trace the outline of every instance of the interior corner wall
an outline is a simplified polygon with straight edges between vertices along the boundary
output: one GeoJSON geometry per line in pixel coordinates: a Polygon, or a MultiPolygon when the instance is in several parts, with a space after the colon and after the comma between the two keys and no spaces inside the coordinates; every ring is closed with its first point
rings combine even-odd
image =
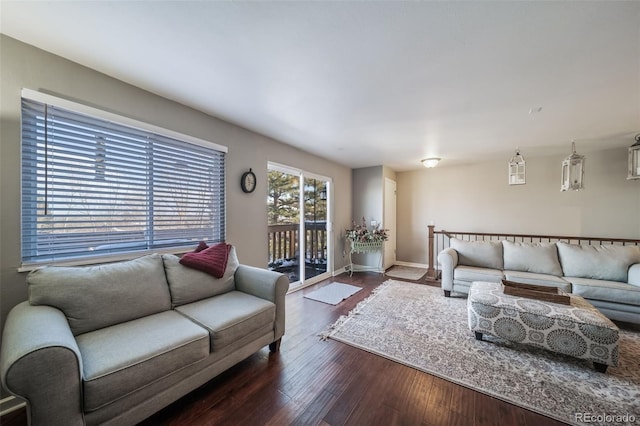
{"type": "Polygon", "coordinates": [[[384,178],[389,179],[395,181],[397,180],[397,174],[394,170],[387,166],[382,166],[383,181],[382,183],[384,189],[384,178]]]}
{"type": "Polygon", "coordinates": [[[507,182],[507,159],[483,163],[401,172],[397,174],[398,210],[397,216],[398,230],[397,257],[400,261],[427,263],[427,227],[432,220],[437,230],[557,235],[640,239],[640,180],[627,181],[627,148],[623,147],[585,153],[585,189],[578,191],[560,192],[561,156],[526,158],[526,184],[509,186],[507,182]]]}
{"type": "Polygon", "coordinates": [[[353,219],[359,225],[364,217],[368,226],[372,220],[379,222],[382,220],[383,210],[383,193],[382,189],[383,175],[383,166],[372,166],[374,167],[361,168],[352,170],[352,201],[353,219]]]}
{"type": "MultiPolygon", "coordinates": [[[[353,219],[358,225],[362,223],[363,216],[366,224],[369,228],[372,220],[374,220],[379,223],[383,220],[384,166],[374,166],[372,167],[360,168],[352,170],[352,205],[353,219]]],[[[354,254],[352,259],[355,265],[374,267],[379,263],[379,253],[367,253],[365,254],[354,254]]]]}
{"type": "Polygon", "coordinates": [[[0,35],[0,269],[1,328],[10,308],[27,299],[26,274],[17,272],[20,262],[20,99],[22,88],[29,88],[91,106],[228,147],[226,182],[227,224],[227,241],[236,245],[241,263],[266,268],[268,246],[267,237],[267,162],[273,161],[332,178],[333,182],[332,200],[334,208],[334,269],[341,269],[347,261],[343,256],[344,240],[339,230],[349,228],[351,221],[351,169],[305,152],[146,91],[6,36],[0,35]],[[257,175],[257,188],[253,194],[244,194],[240,188],[240,176],[251,167],[257,175]]]}

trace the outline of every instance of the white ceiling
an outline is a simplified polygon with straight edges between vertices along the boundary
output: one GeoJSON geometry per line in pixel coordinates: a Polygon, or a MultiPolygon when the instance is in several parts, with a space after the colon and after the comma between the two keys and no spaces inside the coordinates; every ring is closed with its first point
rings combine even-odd
{"type": "Polygon", "coordinates": [[[608,147],[629,146],[640,129],[640,2],[404,2],[390,1],[238,2],[60,1],[34,2],[1,0],[0,32],[173,100],[349,166],[360,167],[384,164],[398,171],[418,168],[420,159],[432,156],[443,157],[442,166],[510,156],[518,146],[526,156],[570,153],[570,141],[575,138],[579,153],[608,147]]]}

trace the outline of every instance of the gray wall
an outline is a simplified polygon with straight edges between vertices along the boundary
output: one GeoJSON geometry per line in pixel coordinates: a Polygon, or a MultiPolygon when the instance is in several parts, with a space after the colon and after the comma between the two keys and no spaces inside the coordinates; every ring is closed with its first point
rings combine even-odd
{"type": "Polygon", "coordinates": [[[27,297],[25,274],[17,272],[20,262],[20,94],[22,87],[44,92],[223,145],[229,148],[227,162],[227,241],[237,246],[240,262],[264,268],[267,263],[267,238],[266,177],[268,161],[278,162],[332,178],[334,183],[334,239],[336,270],[344,266],[343,247],[340,230],[346,229],[351,223],[351,169],[307,153],[114,79],[105,75],[0,34],[0,187],[0,271],[1,327],[9,309],[27,297]],[[243,194],[239,184],[241,174],[252,167],[258,178],[257,190],[252,194],[243,194]]]}
{"type": "Polygon", "coordinates": [[[526,185],[508,186],[507,181],[507,158],[495,161],[463,166],[444,167],[397,173],[398,209],[398,231],[397,260],[427,264],[427,226],[432,219],[437,230],[517,233],[640,239],[640,181],[627,181],[627,148],[618,148],[585,153],[585,187],[582,191],[560,192],[561,156],[526,158],[526,185]]]}
{"type": "MultiPolygon", "coordinates": [[[[371,221],[382,222],[384,209],[383,201],[384,195],[384,177],[387,175],[394,176],[395,172],[385,166],[372,166],[374,167],[361,168],[352,170],[352,179],[353,219],[357,224],[361,224],[363,216],[366,220],[366,224],[369,228],[371,221]]],[[[369,253],[365,254],[353,254],[353,262],[358,265],[374,267],[378,266],[381,256],[377,253],[369,253]]]]}
{"type": "Polygon", "coordinates": [[[352,178],[353,220],[360,225],[362,217],[365,217],[368,226],[371,220],[381,221],[383,214],[383,166],[375,166],[373,167],[361,168],[352,170],[352,178]]]}

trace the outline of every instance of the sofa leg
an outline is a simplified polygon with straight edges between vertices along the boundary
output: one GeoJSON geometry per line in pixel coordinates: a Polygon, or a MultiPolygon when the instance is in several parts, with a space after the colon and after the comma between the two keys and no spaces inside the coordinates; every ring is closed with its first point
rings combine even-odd
{"type": "Polygon", "coordinates": [[[444,290],[444,296],[446,297],[450,297],[451,293],[452,292],[448,290],[444,290]]]}
{"type": "Polygon", "coordinates": [[[269,344],[269,348],[270,352],[275,353],[273,352],[278,352],[280,347],[281,341],[281,339],[279,339],[269,344]]]}

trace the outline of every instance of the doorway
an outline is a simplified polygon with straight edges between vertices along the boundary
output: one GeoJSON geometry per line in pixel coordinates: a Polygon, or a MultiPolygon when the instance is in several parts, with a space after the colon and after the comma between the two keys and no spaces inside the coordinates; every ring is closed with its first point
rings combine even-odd
{"type": "Polygon", "coordinates": [[[329,277],[332,270],[331,254],[331,204],[330,199],[331,179],[286,166],[268,163],[268,268],[288,276],[293,288],[309,285],[329,277]]]}

